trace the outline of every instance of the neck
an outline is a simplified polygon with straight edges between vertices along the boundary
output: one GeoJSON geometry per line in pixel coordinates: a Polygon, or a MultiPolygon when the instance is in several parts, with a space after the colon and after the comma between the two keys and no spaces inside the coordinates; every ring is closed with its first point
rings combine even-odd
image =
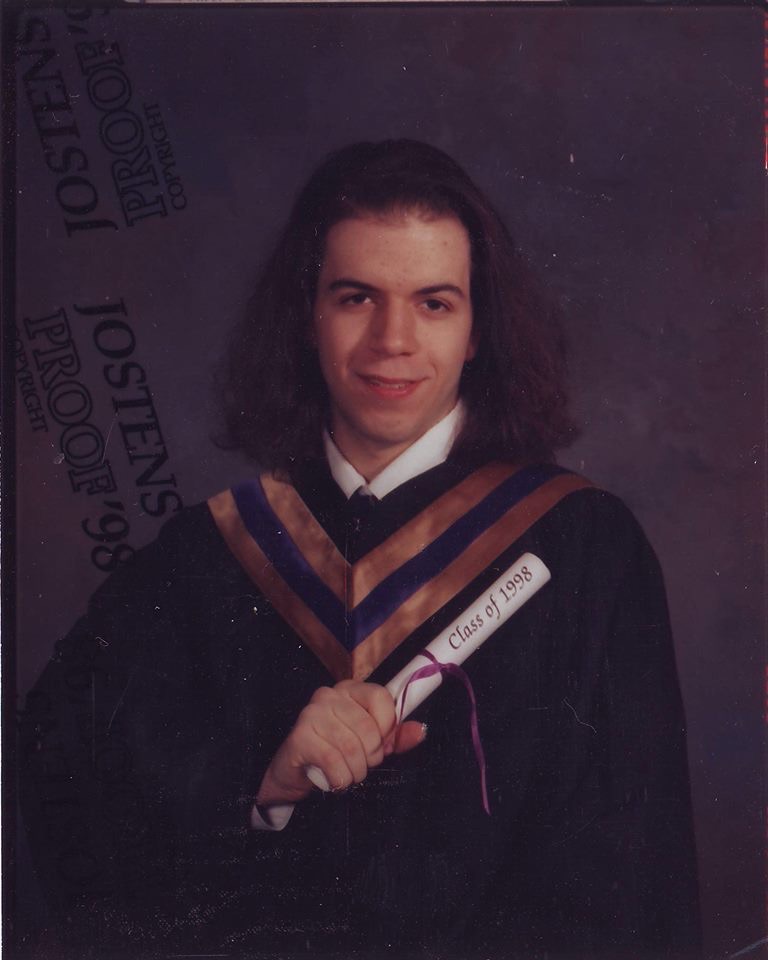
{"type": "Polygon", "coordinates": [[[336,418],[331,427],[333,439],[327,432],[325,447],[336,480],[349,497],[355,488],[348,490],[349,485],[365,483],[376,497],[380,498],[405,481],[445,461],[463,424],[464,416],[463,407],[458,403],[451,412],[412,442],[410,438],[386,443],[355,431],[348,430],[345,423],[336,418]]]}
{"type": "Polygon", "coordinates": [[[370,482],[405,451],[411,445],[407,442],[393,447],[380,448],[375,445],[367,445],[358,441],[350,445],[341,432],[334,430],[332,434],[333,439],[340,452],[353,467],[365,478],[366,482],[370,482]]]}

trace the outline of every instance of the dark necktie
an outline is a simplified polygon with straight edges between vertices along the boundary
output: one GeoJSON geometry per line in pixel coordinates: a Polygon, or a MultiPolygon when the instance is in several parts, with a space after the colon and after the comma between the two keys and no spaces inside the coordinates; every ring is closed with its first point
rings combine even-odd
{"type": "Polygon", "coordinates": [[[355,532],[359,531],[362,523],[369,517],[374,505],[377,501],[376,497],[370,494],[362,493],[362,487],[357,489],[347,502],[347,514],[355,532]]]}
{"type": "Polygon", "coordinates": [[[357,559],[362,537],[368,520],[377,502],[377,498],[371,495],[362,493],[360,488],[348,499],[346,507],[347,523],[346,554],[348,561],[354,563],[357,559]]]}

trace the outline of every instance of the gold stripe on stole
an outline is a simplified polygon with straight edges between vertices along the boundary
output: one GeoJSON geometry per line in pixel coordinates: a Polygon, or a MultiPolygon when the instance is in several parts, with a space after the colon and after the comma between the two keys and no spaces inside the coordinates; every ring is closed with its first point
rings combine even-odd
{"type": "Polygon", "coordinates": [[[227,490],[209,499],[208,506],[220,532],[231,550],[252,580],[261,590],[280,615],[310,647],[336,681],[349,678],[352,674],[352,662],[349,653],[275,570],[270,561],[250,534],[242,521],[231,491],[227,490]]]}
{"type": "Polygon", "coordinates": [[[405,563],[427,547],[453,524],[478,504],[504,481],[518,471],[519,467],[502,463],[492,463],[476,471],[453,488],[442,495],[417,516],[400,528],[389,538],[355,564],[352,573],[352,589],[351,606],[356,606],[377,586],[405,563]]]}
{"type": "Polygon", "coordinates": [[[428,507],[354,565],[350,566],[301,498],[293,486],[268,475],[262,475],[261,483],[270,505],[282,525],[319,578],[328,586],[341,601],[354,608],[379,584],[427,546],[519,469],[505,463],[492,463],[478,470],[431,503],[428,507]],[[344,592],[348,585],[350,590],[349,595],[344,592]]]}
{"type": "Polygon", "coordinates": [[[380,626],[356,647],[352,655],[352,677],[364,681],[403,640],[460,592],[562,498],[576,490],[593,486],[588,480],[574,474],[562,474],[551,479],[513,506],[475,540],[437,576],[425,584],[407,600],[380,626]]]}
{"type": "MultiPolygon", "coordinates": [[[[365,680],[399,644],[476,578],[561,499],[575,490],[593,486],[588,480],[573,474],[558,474],[509,508],[499,519],[475,539],[433,579],[424,584],[353,650],[351,655],[282,578],[245,527],[231,491],[226,491],[208,500],[215,522],[234,555],[278,612],[314,652],[336,680],[350,678],[365,680]]],[[[322,581],[352,611],[380,583],[415,556],[519,469],[504,463],[493,463],[481,468],[439,498],[353,566],[349,565],[292,486],[263,474],[261,482],[270,505],[285,530],[322,581]]]]}
{"type": "Polygon", "coordinates": [[[260,477],[263,490],[272,509],[291,538],[319,578],[323,581],[342,603],[347,603],[348,599],[346,593],[349,564],[301,498],[293,486],[270,475],[265,474],[260,477]]]}

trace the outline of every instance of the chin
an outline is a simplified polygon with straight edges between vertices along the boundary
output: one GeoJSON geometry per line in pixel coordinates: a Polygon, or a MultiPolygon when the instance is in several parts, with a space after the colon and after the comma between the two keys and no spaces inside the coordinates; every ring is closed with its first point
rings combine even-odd
{"type": "Polygon", "coordinates": [[[361,426],[360,434],[368,438],[371,443],[389,446],[405,444],[409,444],[420,437],[429,427],[425,425],[373,423],[361,426]]]}

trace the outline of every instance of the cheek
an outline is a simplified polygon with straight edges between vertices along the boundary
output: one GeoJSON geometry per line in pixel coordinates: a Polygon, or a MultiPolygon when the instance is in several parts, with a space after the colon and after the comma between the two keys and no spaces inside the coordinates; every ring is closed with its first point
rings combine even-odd
{"type": "Polygon", "coordinates": [[[338,369],[349,356],[353,349],[354,345],[351,341],[349,332],[342,325],[336,324],[326,316],[318,318],[313,328],[315,345],[318,350],[321,364],[325,369],[338,369]]]}

